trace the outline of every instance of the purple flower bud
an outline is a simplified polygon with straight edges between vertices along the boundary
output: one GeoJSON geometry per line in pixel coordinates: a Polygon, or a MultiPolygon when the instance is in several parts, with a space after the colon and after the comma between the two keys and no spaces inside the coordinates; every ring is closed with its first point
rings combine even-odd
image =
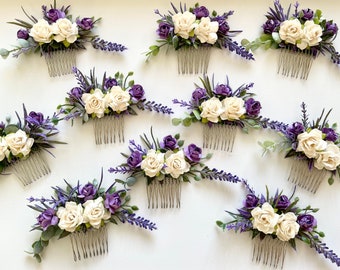
{"type": "Polygon", "coordinates": [[[313,230],[317,225],[317,221],[313,215],[309,214],[302,214],[297,217],[297,222],[300,226],[300,229],[306,231],[313,231],[313,230]]]}
{"type": "Polygon", "coordinates": [[[255,195],[253,194],[249,194],[246,196],[246,200],[244,202],[244,207],[248,209],[252,209],[256,207],[257,206],[259,202],[259,198],[255,195]]]}
{"type": "Polygon", "coordinates": [[[27,40],[29,37],[29,32],[25,29],[21,29],[17,31],[17,37],[18,39],[22,39],[27,40]]]}
{"type": "Polygon", "coordinates": [[[76,99],[80,99],[82,96],[83,92],[81,88],[79,87],[75,87],[73,88],[72,88],[68,94],[69,94],[70,98],[76,99]]]}
{"type": "Polygon", "coordinates": [[[0,123],[0,130],[3,130],[5,128],[6,124],[2,121],[0,123]]]}
{"type": "Polygon", "coordinates": [[[49,226],[52,226],[57,224],[59,220],[57,216],[55,214],[55,210],[51,208],[48,208],[37,217],[38,224],[40,225],[44,232],[49,226]]]}
{"type": "Polygon", "coordinates": [[[197,102],[202,99],[206,98],[207,97],[207,93],[206,89],[202,88],[196,88],[192,94],[192,99],[197,102]]]}
{"type": "Polygon", "coordinates": [[[335,131],[334,129],[330,128],[323,128],[322,130],[322,134],[323,133],[326,135],[325,140],[334,142],[338,139],[338,135],[335,131]]]}
{"type": "Polygon", "coordinates": [[[203,17],[208,17],[209,15],[209,10],[204,6],[198,6],[200,7],[196,7],[193,11],[193,12],[195,15],[197,19],[201,19],[203,17]]]}
{"type": "Polygon", "coordinates": [[[92,19],[93,18],[84,18],[80,20],[78,18],[76,21],[77,26],[84,30],[90,30],[94,27],[94,23],[92,19]]]}
{"type": "Polygon", "coordinates": [[[261,103],[258,101],[256,101],[252,98],[250,98],[245,101],[245,107],[247,114],[251,117],[257,117],[260,113],[261,108],[261,103]]]}
{"type": "Polygon", "coordinates": [[[220,84],[215,87],[214,92],[215,94],[229,97],[232,95],[232,91],[230,87],[227,85],[223,84],[220,84]]]}
{"type": "Polygon", "coordinates": [[[113,194],[106,193],[106,197],[104,203],[105,208],[109,210],[111,214],[113,214],[117,211],[116,210],[120,208],[121,204],[121,199],[118,193],[111,193],[113,194]]]}
{"type": "Polygon", "coordinates": [[[94,197],[97,191],[97,190],[93,184],[91,183],[87,183],[87,184],[83,186],[79,186],[78,191],[78,198],[84,199],[83,200],[84,202],[88,200],[92,200],[94,197]]]}
{"type": "Polygon", "coordinates": [[[301,16],[302,16],[301,18],[305,20],[309,20],[313,19],[314,13],[314,11],[308,8],[309,9],[303,9],[302,12],[301,16]]]}
{"type": "Polygon", "coordinates": [[[184,153],[187,158],[191,161],[196,163],[200,161],[202,156],[202,149],[194,144],[191,144],[184,148],[184,153]]]}
{"type": "Polygon", "coordinates": [[[277,199],[276,203],[276,207],[281,210],[283,210],[287,209],[288,206],[289,208],[290,202],[289,198],[285,195],[280,195],[277,199]]]}
{"type": "Polygon", "coordinates": [[[295,141],[296,139],[299,134],[304,132],[305,130],[305,129],[302,123],[298,122],[294,122],[290,127],[288,127],[286,132],[287,136],[291,141],[295,141]]]}
{"type": "Polygon", "coordinates": [[[333,21],[327,21],[325,27],[325,32],[326,32],[331,35],[332,35],[332,36],[337,34],[338,30],[337,24],[332,22],[333,21]]]}
{"type": "Polygon", "coordinates": [[[117,86],[118,84],[117,80],[113,78],[109,77],[110,78],[105,78],[104,85],[104,89],[106,90],[110,89],[114,86],[117,86]]]}
{"type": "Polygon", "coordinates": [[[159,36],[162,39],[166,39],[168,38],[170,33],[173,31],[173,27],[169,24],[164,22],[163,22],[159,23],[159,24],[158,28],[156,32],[159,36]]]}
{"type": "Polygon", "coordinates": [[[224,20],[221,24],[219,21],[219,26],[218,33],[222,34],[223,35],[227,35],[230,29],[230,27],[227,22],[227,21],[224,20]]]}
{"type": "Polygon", "coordinates": [[[67,17],[66,16],[65,12],[62,11],[58,9],[51,9],[47,11],[46,14],[47,19],[51,22],[55,22],[59,19],[67,17]]]}
{"type": "Polygon", "coordinates": [[[138,84],[134,84],[136,85],[133,85],[129,91],[130,96],[131,96],[133,101],[137,101],[141,100],[144,96],[145,92],[142,86],[138,84]]]}
{"type": "Polygon", "coordinates": [[[263,30],[265,34],[272,34],[280,24],[280,22],[276,20],[275,20],[270,19],[266,21],[262,26],[263,30]]]}
{"type": "Polygon", "coordinates": [[[177,148],[178,148],[177,140],[171,135],[167,135],[169,136],[164,137],[162,142],[160,142],[161,149],[162,148],[169,150],[173,150],[177,148]]]}
{"type": "Polygon", "coordinates": [[[44,123],[44,117],[42,113],[38,112],[31,111],[26,118],[27,123],[31,126],[38,126],[44,123]]]}
{"type": "Polygon", "coordinates": [[[143,156],[141,152],[137,151],[133,151],[129,157],[128,156],[127,163],[130,168],[135,168],[139,167],[142,161],[142,156],[143,156]]]}

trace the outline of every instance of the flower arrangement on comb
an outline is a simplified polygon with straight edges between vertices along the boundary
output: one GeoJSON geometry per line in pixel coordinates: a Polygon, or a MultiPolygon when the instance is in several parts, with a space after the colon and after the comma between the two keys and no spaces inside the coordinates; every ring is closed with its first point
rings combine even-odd
{"type": "Polygon", "coordinates": [[[237,177],[223,171],[215,169],[211,169],[204,164],[204,160],[210,159],[211,153],[204,157],[202,153],[202,149],[193,143],[184,146],[184,140],[181,140],[179,134],[174,135],[168,135],[159,141],[154,137],[151,129],[151,139],[145,134],[140,137],[143,145],[138,144],[133,140],[129,140],[129,147],[130,153],[121,153],[126,158],[126,162],[116,167],[111,167],[108,172],[113,173],[129,174],[125,182],[129,186],[134,184],[139,176],[147,179],[147,186],[148,208],[156,208],[160,205],[161,208],[171,208],[175,207],[179,208],[181,203],[181,182],[190,182],[191,179],[198,181],[205,178],[212,180],[216,179],[236,183],[240,181],[237,177]]]}
{"type": "Polygon", "coordinates": [[[270,195],[267,187],[266,194],[257,195],[244,179],[242,182],[246,188],[248,193],[241,208],[237,209],[237,213],[225,211],[234,219],[228,222],[217,221],[216,224],[224,230],[231,230],[242,233],[249,232],[252,234],[253,246],[253,256],[252,260],[258,263],[262,263],[273,268],[283,268],[287,246],[291,246],[296,251],[296,240],[300,240],[340,267],[340,259],[337,254],[321,241],[325,234],[317,229],[317,220],[314,214],[319,210],[308,205],[302,209],[298,205],[299,200],[297,197],[293,198],[294,193],[289,197],[282,192],[276,191],[275,196],[270,195]]]}
{"type": "Polygon", "coordinates": [[[72,67],[76,66],[76,58],[75,51],[85,49],[85,44],[90,43],[92,47],[103,51],[120,52],[126,50],[126,47],[120,44],[109,42],[102,39],[93,33],[93,29],[100,19],[96,19],[93,17],[77,17],[74,21],[69,13],[70,5],[59,8],[57,6],[56,0],[54,0],[54,4],[49,7],[42,5],[43,18],[38,19],[34,16],[30,15],[22,8],[23,11],[29,21],[18,19],[9,23],[21,27],[17,33],[17,43],[12,50],[0,49],[0,55],[4,58],[11,54],[15,57],[32,52],[39,53],[44,56],[47,64],[49,75],[53,77],[72,73],[72,67]]]}
{"type": "Polygon", "coordinates": [[[249,128],[259,128],[263,126],[260,114],[261,107],[261,103],[253,98],[254,94],[249,92],[249,89],[253,87],[253,83],[242,85],[235,90],[232,89],[227,76],[226,83],[219,83],[215,84],[213,75],[211,80],[206,74],[200,79],[202,86],[195,84],[196,88],[192,94],[191,100],[188,102],[182,100],[174,99],[173,103],[187,108],[189,112],[185,118],[174,118],[171,122],[175,125],[183,124],[185,126],[190,126],[192,123],[199,122],[203,124],[203,147],[205,148],[226,150],[232,152],[237,129],[239,127],[247,133],[249,128]]]}
{"type": "Polygon", "coordinates": [[[267,20],[262,26],[263,31],[260,37],[250,43],[247,39],[242,40],[242,45],[249,50],[253,51],[260,47],[267,49],[271,48],[276,49],[280,49],[280,53],[278,63],[278,73],[296,78],[307,79],[314,59],[320,54],[329,54],[333,63],[340,64],[340,55],[334,47],[333,42],[337,35],[338,31],[337,24],[330,20],[325,19],[322,14],[322,11],[318,9],[314,11],[308,8],[303,9],[299,9],[299,3],[294,4],[294,12],[290,13],[292,8],[290,4],[286,12],[278,0],[274,0],[274,8],[270,8],[269,12],[266,15],[267,20]]]}
{"type": "Polygon", "coordinates": [[[160,49],[164,46],[172,47],[176,50],[178,58],[178,74],[207,73],[210,56],[211,48],[228,49],[246,59],[250,60],[254,60],[253,55],[247,51],[235,41],[231,39],[242,31],[238,30],[231,30],[227,21],[228,17],[232,15],[233,11],[226,12],[219,16],[216,11],[210,12],[207,8],[196,3],[194,7],[187,8],[185,4],[181,4],[179,10],[175,5],[171,3],[173,11],[169,11],[168,14],[163,15],[157,10],[154,12],[161,17],[157,22],[158,26],[157,33],[159,37],[157,41],[158,44],[150,46],[149,50],[146,54],[148,58],[158,55],[160,49]]]}
{"type": "Polygon", "coordinates": [[[37,220],[32,229],[41,231],[39,239],[32,244],[33,251],[31,253],[40,263],[42,259],[42,253],[49,243],[51,239],[55,238],[59,239],[68,236],[70,236],[74,261],[96,256],[103,255],[108,253],[108,238],[107,225],[110,223],[118,225],[118,222],[132,224],[151,231],[157,229],[156,224],[140,216],[136,216],[135,212],[139,207],[130,204],[130,196],[127,189],[118,189],[115,182],[106,189],[102,187],[103,175],[103,170],[99,182],[95,179],[85,184],[78,183],[74,186],[64,180],[66,184],[66,188],[62,188],[58,186],[52,188],[56,194],[48,198],[43,197],[39,198],[30,197],[28,206],[39,213],[37,220]]]}
{"type": "Polygon", "coordinates": [[[6,123],[2,122],[0,124],[0,173],[3,174],[14,173],[23,185],[26,186],[30,184],[34,181],[50,173],[50,169],[47,162],[44,157],[43,152],[44,150],[53,155],[49,149],[54,148],[54,144],[59,144],[63,142],[51,139],[59,133],[59,132],[56,126],[60,119],[58,114],[55,114],[51,117],[46,117],[40,112],[31,111],[28,113],[25,106],[23,104],[23,120],[16,111],[17,123],[12,123],[10,118],[6,118],[6,123]]]}
{"type": "Polygon", "coordinates": [[[172,109],[168,107],[153,101],[148,101],[145,97],[145,92],[143,86],[128,79],[134,74],[130,71],[125,77],[121,72],[117,72],[112,76],[107,76],[105,72],[102,79],[99,83],[95,75],[95,69],[91,70],[89,76],[84,75],[79,69],[73,67],[73,71],[79,86],[71,89],[66,98],[66,103],[58,106],[61,113],[65,115],[64,119],[68,120],[77,118],[81,118],[84,123],[91,119],[94,121],[94,131],[96,144],[109,143],[124,142],[124,115],[137,115],[136,109],[154,111],[158,113],[169,114],[173,113],[172,109]]]}

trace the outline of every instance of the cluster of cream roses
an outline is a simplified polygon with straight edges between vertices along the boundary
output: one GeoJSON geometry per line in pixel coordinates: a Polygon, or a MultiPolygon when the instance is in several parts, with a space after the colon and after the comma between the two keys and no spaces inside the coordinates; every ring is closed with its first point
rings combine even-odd
{"type": "Polygon", "coordinates": [[[94,200],[88,200],[82,204],[78,204],[75,202],[66,202],[65,207],[59,207],[56,214],[59,219],[58,226],[62,229],[69,232],[74,232],[78,226],[84,223],[89,223],[93,227],[97,229],[101,227],[103,221],[110,219],[111,215],[109,211],[104,207],[103,198],[99,197],[94,200]]]}
{"type": "MultiPolygon", "coordinates": [[[[164,167],[164,174],[170,174],[173,178],[177,178],[181,175],[189,171],[190,169],[190,165],[185,159],[184,151],[180,150],[175,153],[172,151],[168,151],[164,153],[159,152],[153,149],[149,149],[145,157],[141,163],[141,168],[147,176],[152,177],[159,176],[159,175],[164,167]]],[[[160,180],[164,180],[161,177],[160,180]]]]}
{"type": "Polygon", "coordinates": [[[340,164],[340,148],[331,141],[327,141],[323,140],[323,134],[320,130],[316,129],[312,129],[312,130],[308,132],[304,132],[298,135],[297,139],[298,141],[298,147],[295,151],[302,152],[309,158],[313,158],[315,167],[320,170],[324,169],[334,171],[340,164]]]}
{"type": "Polygon", "coordinates": [[[2,137],[0,137],[0,161],[4,160],[7,156],[7,159],[11,153],[13,156],[17,156],[21,155],[25,156],[29,155],[29,154],[34,143],[34,139],[29,137],[23,130],[19,129],[14,133],[7,134],[6,136],[2,137]]]}
{"type": "Polygon", "coordinates": [[[285,213],[280,215],[275,212],[273,207],[266,201],[261,207],[256,207],[251,211],[253,228],[258,230],[266,234],[274,234],[282,241],[288,241],[294,238],[299,233],[300,225],[296,222],[297,216],[292,212],[285,213]]]}
{"type": "Polygon", "coordinates": [[[231,121],[240,119],[242,115],[246,114],[245,103],[242,98],[234,97],[227,97],[220,101],[217,97],[213,97],[208,100],[204,101],[201,105],[202,109],[200,116],[206,119],[211,122],[216,123],[220,120],[229,120],[231,121]]]}
{"type": "Polygon", "coordinates": [[[294,19],[292,20],[287,20],[281,23],[279,33],[280,39],[285,41],[288,43],[295,45],[300,49],[303,50],[309,47],[318,45],[321,40],[322,33],[322,29],[320,25],[315,24],[313,20],[308,20],[302,25],[298,19],[294,19]]]}
{"type": "Polygon", "coordinates": [[[183,38],[186,39],[195,35],[200,41],[202,43],[214,44],[218,40],[217,32],[219,28],[219,23],[216,21],[211,21],[209,17],[203,17],[199,20],[197,20],[195,14],[188,11],[183,12],[185,13],[176,13],[172,18],[174,25],[174,33],[183,38]]]}
{"type": "Polygon", "coordinates": [[[66,18],[60,18],[55,23],[49,24],[45,19],[41,19],[36,23],[32,26],[29,34],[36,42],[41,43],[49,43],[54,40],[57,42],[66,42],[70,44],[74,43],[78,37],[78,27],[76,23],[71,21],[66,18]]]}
{"type": "Polygon", "coordinates": [[[105,95],[102,90],[97,88],[89,93],[84,93],[82,96],[82,100],[85,104],[85,109],[87,114],[95,114],[99,118],[103,117],[105,113],[107,113],[109,107],[115,112],[119,113],[123,111],[127,110],[131,97],[129,93],[125,91],[119,86],[113,86],[105,95]]]}

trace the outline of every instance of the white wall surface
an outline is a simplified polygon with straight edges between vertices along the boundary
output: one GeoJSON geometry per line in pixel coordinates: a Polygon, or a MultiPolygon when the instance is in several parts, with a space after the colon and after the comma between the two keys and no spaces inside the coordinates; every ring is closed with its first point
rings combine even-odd
{"type": "MultiPolygon", "coordinates": [[[[127,144],[107,145],[95,145],[91,123],[85,124],[64,122],[59,125],[60,133],[57,138],[68,143],[53,150],[55,157],[47,157],[52,173],[26,188],[22,187],[14,176],[1,176],[0,187],[0,228],[1,242],[0,247],[1,269],[150,269],[204,270],[241,269],[264,269],[251,261],[252,242],[248,233],[240,235],[233,232],[223,232],[215,224],[216,220],[230,220],[224,210],[234,211],[241,205],[246,192],[239,185],[219,182],[205,181],[182,185],[182,204],[180,209],[147,209],[145,181],[140,181],[131,189],[132,202],[140,207],[138,213],[157,223],[159,230],[151,232],[126,224],[109,225],[109,255],[73,263],[69,238],[51,242],[43,255],[43,261],[40,265],[25,252],[39,235],[38,231],[30,232],[31,225],[35,223],[36,212],[26,206],[28,197],[50,196],[51,192],[50,186],[63,185],[63,178],[74,184],[79,180],[84,182],[100,176],[100,168],[104,168],[104,183],[107,187],[116,176],[107,172],[108,167],[118,165],[124,160],[120,153],[127,151],[127,144]]],[[[147,98],[173,107],[175,113],[172,117],[183,117],[184,110],[170,101],[174,98],[189,100],[194,89],[194,82],[199,83],[198,76],[178,76],[176,68],[177,60],[173,51],[166,55],[162,53],[146,65],[144,53],[157,37],[155,33],[157,16],[152,11],[157,8],[164,13],[171,7],[168,1],[72,0],[74,1],[58,1],[63,5],[72,4],[70,13],[74,15],[102,17],[102,21],[96,31],[102,38],[127,45],[129,49],[121,54],[110,54],[89,48],[77,56],[79,70],[88,73],[91,68],[96,67],[96,74],[135,71],[134,80],[144,86],[147,98]]],[[[253,90],[262,104],[262,116],[289,123],[300,120],[300,105],[302,101],[307,102],[310,119],[316,119],[323,108],[333,109],[329,122],[340,122],[339,98],[340,68],[332,64],[328,57],[321,56],[315,60],[308,81],[294,80],[276,74],[277,51],[255,51],[256,61],[249,62],[227,51],[213,50],[208,75],[222,82],[227,74],[233,88],[245,83],[254,82],[253,90]]],[[[17,59],[10,57],[6,60],[0,59],[0,119],[20,111],[23,102],[29,110],[40,111],[50,116],[64,100],[66,93],[77,83],[73,75],[54,78],[49,77],[44,60],[37,55],[23,56],[17,59]]],[[[286,181],[291,162],[278,152],[262,158],[258,141],[276,138],[271,131],[253,131],[247,135],[238,131],[233,153],[215,151],[209,166],[228,171],[248,180],[258,193],[265,191],[266,184],[273,193],[278,188],[290,194],[293,185],[286,181]]],[[[339,225],[340,221],[340,182],[338,178],[332,187],[326,182],[322,183],[317,193],[313,195],[298,188],[296,195],[300,197],[300,205],[311,205],[321,209],[316,215],[319,227],[326,235],[324,241],[340,255],[339,225]]],[[[229,21],[231,28],[244,30],[235,40],[239,41],[243,38],[254,39],[259,35],[261,26],[265,19],[264,15],[272,4],[270,0],[246,0],[240,1],[204,0],[199,3],[220,13],[230,10],[236,11],[229,21]]],[[[189,128],[171,126],[171,117],[140,111],[138,116],[125,118],[125,139],[138,139],[139,134],[148,133],[151,125],[158,137],[179,132],[184,140],[202,145],[202,128],[198,123],[189,128]]],[[[33,0],[0,1],[0,47],[8,47],[14,43],[17,27],[6,23],[16,18],[24,18],[20,6],[38,18],[41,12],[40,5],[50,2],[33,0]]],[[[288,249],[284,269],[330,270],[337,267],[301,242],[297,242],[297,252],[288,249]]],[[[302,0],[301,6],[323,10],[325,17],[332,18],[340,24],[340,1],[330,1],[302,0]]],[[[340,50],[340,39],[334,41],[336,47],[340,50]]],[[[284,0],[282,5],[287,6],[290,1],[284,0]]],[[[187,5],[193,5],[196,1],[188,1],[187,5]]]]}

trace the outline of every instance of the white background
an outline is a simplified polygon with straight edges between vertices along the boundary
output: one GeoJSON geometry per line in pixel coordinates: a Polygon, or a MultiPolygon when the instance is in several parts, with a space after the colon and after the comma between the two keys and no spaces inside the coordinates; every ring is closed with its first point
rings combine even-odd
{"type": "MultiPolygon", "coordinates": [[[[59,139],[68,143],[53,150],[55,157],[47,156],[52,173],[26,188],[22,187],[14,176],[1,176],[0,186],[1,232],[0,256],[3,269],[97,269],[106,267],[132,269],[198,269],[264,269],[251,261],[252,242],[248,233],[240,235],[233,232],[224,232],[215,225],[216,220],[230,221],[224,210],[233,211],[240,207],[246,193],[240,185],[205,180],[200,182],[182,185],[182,205],[180,209],[147,209],[145,187],[145,182],[142,178],[131,190],[132,202],[140,207],[138,213],[157,223],[159,230],[151,232],[127,224],[109,225],[109,255],[73,263],[69,238],[51,241],[43,256],[43,261],[40,265],[25,252],[40,234],[36,231],[30,232],[31,225],[35,223],[36,212],[26,206],[28,197],[48,196],[52,194],[51,186],[63,185],[63,178],[74,184],[78,181],[86,182],[100,176],[100,169],[104,169],[104,183],[107,187],[117,175],[108,174],[107,169],[124,161],[119,152],[127,152],[127,144],[95,146],[91,122],[84,125],[77,121],[72,127],[70,122],[61,123],[59,139]]],[[[89,46],[87,50],[78,54],[78,68],[86,74],[95,66],[97,74],[135,71],[134,80],[144,86],[147,98],[173,107],[175,113],[172,117],[183,117],[184,110],[170,101],[174,98],[189,100],[194,89],[194,82],[199,83],[198,75],[178,76],[176,68],[176,55],[171,51],[167,54],[162,53],[147,64],[143,54],[156,40],[157,15],[152,12],[157,8],[164,14],[170,7],[170,2],[162,1],[74,0],[70,12],[74,16],[103,18],[96,31],[102,38],[126,45],[130,49],[121,54],[111,54],[94,50],[89,46]]],[[[256,61],[247,61],[227,51],[213,50],[208,75],[215,74],[215,81],[223,83],[228,74],[231,86],[235,88],[245,83],[255,82],[253,90],[262,104],[262,116],[289,123],[300,120],[300,103],[306,101],[311,120],[317,118],[322,109],[334,108],[330,118],[331,124],[340,120],[340,109],[338,105],[340,74],[339,68],[331,63],[328,57],[320,56],[314,63],[308,80],[304,81],[287,78],[276,74],[276,63],[278,52],[258,50],[255,54],[256,61]]],[[[54,78],[49,77],[44,60],[37,55],[23,56],[17,59],[10,57],[6,60],[0,59],[0,114],[2,120],[18,111],[21,115],[23,102],[29,110],[39,111],[51,116],[58,104],[62,103],[67,92],[77,84],[73,75],[54,78]]],[[[278,138],[270,131],[253,131],[247,135],[238,131],[233,153],[215,152],[208,166],[225,170],[248,180],[258,193],[264,192],[266,184],[273,193],[278,187],[289,195],[294,187],[286,180],[291,162],[278,153],[263,157],[258,141],[278,138]]],[[[317,193],[313,195],[297,188],[301,206],[311,205],[321,209],[316,215],[319,227],[326,235],[324,241],[340,255],[339,227],[340,182],[337,178],[333,186],[329,186],[327,182],[322,183],[317,193]]],[[[230,10],[236,10],[229,20],[231,29],[244,31],[234,39],[239,41],[243,38],[254,39],[259,35],[264,16],[272,2],[268,0],[249,0],[237,1],[207,0],[200,3],[220,13],[230,10]]],[[[189,128],[171,126],[171,117],[147,112],[139,112],[138,116],[125,117],[125,139],[137,139],[141,133],[148,133],[152,125],[157,138],[179,132],[186,143],[202,144],[202,128],[198,123],[189,128]]],[[[6,23],[16,18],[25,19],[20,6],[38,18],[41,13],[40,5],[50,3],[34,0],[1,1],[0,46],[8,48],[15,43],[17,27],[6,23]]],[[[288,248],[284,269],[335,269],[336,266],[299,241],[296,252],[288,248]]],[[[340,4],[336,1],[306,1],[301,1],[301,7],[323,10],[325,17],[340,22],[340,4]]],[[[334,44],[340,51],[340,40],[335,40],[334,44]]],[[[66,6],[71,1],[59,1],[66,6]]],[[[189,1],[188,6],[194,5],[195,1],[189,1]]],[[[289,1],[282,1],[286,8],[289,1]]]]}

